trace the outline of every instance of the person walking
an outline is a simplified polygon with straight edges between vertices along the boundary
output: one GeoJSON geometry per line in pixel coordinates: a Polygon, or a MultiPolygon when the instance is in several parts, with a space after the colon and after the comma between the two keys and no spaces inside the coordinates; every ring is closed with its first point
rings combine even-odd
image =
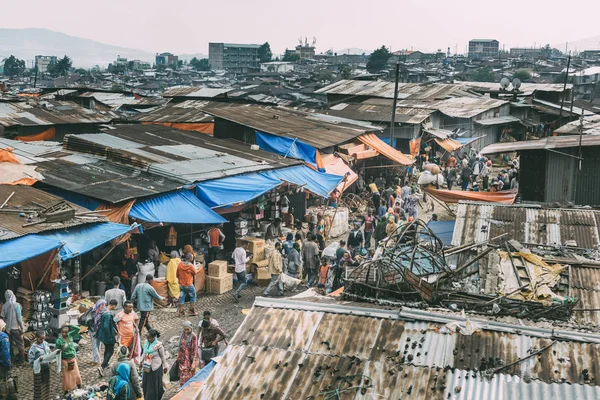
{"type": "Polygon", "coordinates": [[[141,384],[140,378],[137,367],[133,360],[130,359],[129,350],[126,346],[120,346],[117,352],[118,357],[116,362],[112,364],[111,369],[111,376],[115,377],[118,373],[119,366],[124,364],[130,367],[129,371],[128,384],[130,388],[131,398],[139,399],[143,397],[143,392],[141,384]]]}
{"type": "Polygon", "coordinates": [[[37,360],[52,353],[49,346],[45,340],[46,334],[44,330],[38,330],[36,333],[36,337],[29,350],[28,356],[29,362],[34,368],[33,374],[34,378],[34,382],[33,391],[35,400],[50,400],[50,369],[49,362],[40,360],[40,362],[36,363],[37,360]]]}
{"type": "Polygon", "coordinates": [[[135,356],[139,355],[138,347],[140,342],[137,328],[139,317],[133,310],[133,303],[130,301],[126,301],[124,305],[124,310],[115,316],[114,320],[117,325],[117,331],[119,339],[119,344],[128,348],[131,359],[135,356]]]}
{"type": "Polygon", "coordinates": [[[108,368],[108,364],[114,352],[116,341],[117,327],[113,317],[113,312],[117,305],[117,301],[113,298],[108,305],[107,309],[101,316],[97,327],[95,336],[104,346],[104,352],[102,364],[98,368],[100,376],[104,376],[104,371],[108,368]]]}
{"type": "Polygon", "coordinates": [[[199,342],[199,354],[200,352],[199,368],[201,369],[215,357],[219,355],[219,343],[226,340],[227,335],[220,326],[216,319],[211,318],[211,312],[207,310],[203,312],[203,319],[199,321],[197,335],[199,342]]]}
{"type": "Polygon", "coordinates": [[[352,255],[355,256],[359,253],[361,248],[363,247],[364,240],[363,236],[362,231],[360,231],[360,222],[353,222],[353,228],[349,234],[347,242],[348,244],[348,248],[352,255]]]}
{"type": "Polygon", "coordinates": [[[1,316],[6,324],[6,331],[9,337],[12,348],[18,351],[17,365],[25,361],[25,350],[22,336],[24,331],[24,328],[22,316],[22,306],[16,301],[16,297],[12,291],[13,290],[6,290],[5,295],[5,302],[2,308],[1,316]]]}
{"type": "Polygon", "coordinates": [[[77,355],[74,340],[79,335],[80,327],[73,325],[65,324],[61,329],[61,334],[56,340],[56,349],[61,350],[62,391],[66,394],[70,391],[76,388],[81,388],[82,382],[76,356],[77,355]]]}
{"type": "Polygon", "coordinates": [[[112,278],[113,288],[106,291],[104,297],[106,301],[106,304],[110,304],[111,300],[116,300],[117,304],[116,308],[112,311],[114,316],[115,315],[122,311],[124,304],[127,300],[126,294],[124,290],[120,288],[121,283],[120,282],[120,277],[116,276],[112,278]]]}
{"type": "Polygon", "coordinates": [[[149,318],[150,312],[154,310],[153,298],[161,301],[165,299],[157,293],[150,283],[154,278],[152,274],[147,274],[145,282],[136,286],[131,298],[134,303],[137,299],[137,308],[140,312],[140,318],[138,330],[140,334],[143,330],[144,326],[149,330],[152,329],[149,323],[149,318]]]}
{"type": "Polygon", "coordinates": [[[307,278],[307,283],[309,287],[313,285],[317,275],[317,267],[319,264],[319,250],[318,246],[316,242],[316,238],[310,233],[309,233],[302,249],[302,258],[304,262],[304,268],[306,272],[307,278]]]}
{"type": "Polygon", "coordinates": [[[179,339],[179,349],[177,357],[179,376],[179,381],[181,387],[195,374],[195,368],[197,361],[198,338],[192,331],[193,327],[191,321],[185,321],[183,324],[183,331],[179,339]]]}
{"type": "Polygon", "coordinates": [[[234,269],[238,282],[238,286],[234,294],[234,298],[237,303],[241,297],[241,291],[247,286],[246,267],[247,263],[253,258],[247,255],[248,241],[242,240],[232,253],[232,257],[234,261],[234,269]]]}
{"type": "Polygon", "coordinates": [[[268,265],[269,271],[271,275],[271,281],[264,292],[264,296],[269,296],[272,289],[277,286],[279,296],[283,296],[284,292],[283,284],[280,278],[280,275],[283,271],[283,264],[281,252],[281,245],[278,241],[275,245],[275,249],[270,254],[268,260],[268,265]]]}
{"type": "Polygon", "coordinates": [[[322,290],[326,294],[330,293],[332,288],[333,282],[333,271],[327,257],[321,257],[321,265],[319,269],[318,280],[318,288],[322,290]]]}
{"type": "Polygon", "coordinates": [[[185,316],[184,305],[188,296],[190,306],[189,315],[193,316],[197,315],[194,308],[196,301],[196,292],[193,280],[198,271],[197,270],[193,262],[193,256],[190,254],[186,254],[185,259],[178,265],[177,276],[180,286],[180,292],[178,316],[185,316]]]}
{"type": "Polygon", "coordinates": [[[294,237],[293,233],[289,232],[286,236],[286,241],[283,243],[282,250],[284,256],[287,256],[292,249],[294,241],[294,237]]]}
{"type": "Polygon", "coordinates": [[[178,267],[181,262],[181,259],[178,252],[174,250],[170,254],[170,259],[167,265],[166,279],[168,284],[168,291],[171,303],[171,304],[175,304],[176,301],[178,305],[180,294],[180,288],[179,281],[177,277],[177,273],[178,267]]]}
{"type": "Polygon", "coordinates": [[[364,245],[367,249],[371,247],[371,240],[375,229],[376,223],[375,217],[373,215],[373,210],[369,209],[367,213],[363,218],[364,230],[364,245]]]}
{"type": "Polygon", "coordinates": [[[302,266],[302,262],[300,252],[300,246],[298,242],[293,242],[292,250],[288,253],[285,273],[289,276],[294,278],[298,278],[298,274],[301,270],[302,266]]]}
{"type": "Polygon", "coordinates": [[[169,367],[165,355],[164,345],[159,341],[160,333],[154,329],[149,329],[146,336],[146,340],[143,345],[142,362],[142,384],[144,400],[161,400],[165,392],[162,382],[162,377],[163,373],[167,373],[169,367]]]}
{"type": "Polygon", "coordinates": [[[470,182],[473,170],[467,165],[462,168],[461,172],[462,188],[461,186],[462,191],[466,191],[470,182]]]}
{"type": "Polygon", "coordinates": [[[213,226],[208,232],[209,246],[208,259],[208,263],[217,260],[218,254],[221,246],[225,239],[225,236],[221,230],[218,226],[213,226]]]}
{"type": "Polygon", "coordinates": [[[100,357],[101,341],[98,339],[97,334],[99,328],[101,316],[106,312],[106,304],[107,304],[105,299],[99,299],[94,305],[92,309],[93,322],[90,328],[90,332],[92,348],[92,366],[96,366],[100,365],[100,357]]]}

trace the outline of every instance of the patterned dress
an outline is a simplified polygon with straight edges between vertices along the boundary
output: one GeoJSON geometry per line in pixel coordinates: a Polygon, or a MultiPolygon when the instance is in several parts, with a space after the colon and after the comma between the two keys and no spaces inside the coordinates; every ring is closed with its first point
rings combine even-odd
{"type": "Polygon", "coordinates": [[[197,355],[198,342],[196,334],[192,333],[188,335],[184,334],[181,335],[179,345],[179,352],[177,357],[179,372],[179,379],[180,385],[184,385],[195,373],[194,369],[192,366],[197,355]],[[191,334],[191,340],[188,338],[191,334]]]}

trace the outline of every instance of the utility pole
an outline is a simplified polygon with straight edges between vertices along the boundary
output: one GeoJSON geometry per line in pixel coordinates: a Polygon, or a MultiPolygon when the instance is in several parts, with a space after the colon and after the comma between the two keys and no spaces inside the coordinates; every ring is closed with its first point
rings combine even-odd
{"type": "Polygon", "coordinates": [[[562,117],[564,104],[565,98],[565,94],[569,73],[570,64],[571,60],[571,56],[569,55],[564,83],[560,110],[558,122],[560,123],[562,117]]]}
{"type": "Polygon", "coordinates": [[[395,77],[395,87],[393,103],[391,123],[390,130],[390,145],[395,149],[394,142],[395,119],[396,115],[396,109],[398,97],[399,70],[400,64],[396,62],[395,77]]]}
{"type": "Polygon", "coordinates": [[[581,110],[579,130],[579,135],[578,158],[578,168],[576,172],[576,175],[574,183],[573,202],[576,205],[576,197],[577,183],[581,173],[582,165],[582,141],[583,127],[584,115],[583,110],[581,110]]]}

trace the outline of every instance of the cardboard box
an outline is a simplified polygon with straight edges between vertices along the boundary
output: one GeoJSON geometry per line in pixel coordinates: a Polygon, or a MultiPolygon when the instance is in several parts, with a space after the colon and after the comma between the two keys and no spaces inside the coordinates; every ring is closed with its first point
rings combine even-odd
{"type": "Polygon", "coordinates": [[[208,276],[206,281],[207,289],[207,293],[218,294],[222,294],[232,290],[233,288],[233,274],[226,273],[223,277],[218,277],[208,276]]]}
{"type": "Polygon", "coordinates": [[[265,248],[266,244],[264,239],[257,238],[248,236],[243,236],[245,237],[238,238],[236,245],[237,247],[242,241],[246,241],[249,243],[248,248],[248,252],[253,253],[253,258],[250,262],[259,262],[265,260],[265,248]]]}
{"type": "Polygon", "coordinates": [[[268,261],[267,260],[252,264],[252,273],[253,273],[257,283],[262,286],[264,286],[264,282],[265,280],[267,285],[271,279],[271,275],[268,268],[268,261]]]}
{"type": "Polygon", "coordinates": [[[194,279],[194,284],[196,292],[196,293],[205,292],[206,290],[206,275],[205,271],[204,266],[200,266],[202,267],[199,267],[198,272],[196,275],[194,279]]]}
{"type": "Polygon", "coordinates": [[[212,262],[208,264],[208,275],[212,277],[221,277],[227,274],[227,261],[222,260],[218,260],[212,262]]]}

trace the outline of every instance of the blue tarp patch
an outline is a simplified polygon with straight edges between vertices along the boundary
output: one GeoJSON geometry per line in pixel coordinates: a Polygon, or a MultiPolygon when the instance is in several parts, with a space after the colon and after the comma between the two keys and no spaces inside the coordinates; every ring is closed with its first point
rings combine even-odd
{"type": "Polygon", "coordinates": [[[272,177],[301,186],[313,193],[326,198],[339,184],[342,180],[343,176],[318,172],[306,166],[302,165],[303,166],[298,166],[261,172],[261,175],[272,177]]]}
{"type": "Polygon", "coordinates": [[[442,241],[443,245],[450,245],[452,241],[452,238],[456,220],[445,220],[443,221],[430,221],[427,225],[434,235],[435,234],[442,241]]]}
{"type": "Polygon", "coordinates": [[[48,238],[36,235],[28,235],[0,242],[0,270],[7,267],[37,256],[51,251],[61,246],[61,241],[53,238],[48,238]]]}
{"type": "Polygon", "coordinates": [[[237,203],[245,203],[258,197],[271,190],[281,184],[280,180],[274,177],[264,176],[257,173],[235,176],[199,183],[196,187],[196,194],[201,201],[210,207],[220,207],[233,205],[237,203]]]}
{"type": "Polygon", "coordinates": [[[44,191],[52,194],[62,198],[70,202],[90,210],[96,210],[101,203],[99,200],[80,194],[72,192],[67,190],[55,188],[43,188],[44,191]]]}
{"type": "Polygon", "coordinates": [[[146,199],[138,200],[133,206],[129,214],[130,217],[149,222],[208,224],[215,224],[227,222],[226,220],[212,210],[195,196],[193,192],[189,190],[180,190],[180,191],[169,193],[146,199]]]}
{"type": "Polygon", "coordinates": [[[316,167],[317,166],[316,157],[317,152],[315,148],[299,140],[291,138],[277,136],[256,131],[256,144],[262,149],[288,158],[292,158],[302,160],[316,167]]]}
{"type": "Polygon", "coordinates": [[[65,244],[60,251],[60,256],[63,261],[67,260],[85,253],[124,234],[129,232],[137,227],[128,225],[105,222],[106,223],[82,225],[57,231],[40,233],[35,235],[47,239],[53,239],[60,242],[64,242],[65,244]]]}

